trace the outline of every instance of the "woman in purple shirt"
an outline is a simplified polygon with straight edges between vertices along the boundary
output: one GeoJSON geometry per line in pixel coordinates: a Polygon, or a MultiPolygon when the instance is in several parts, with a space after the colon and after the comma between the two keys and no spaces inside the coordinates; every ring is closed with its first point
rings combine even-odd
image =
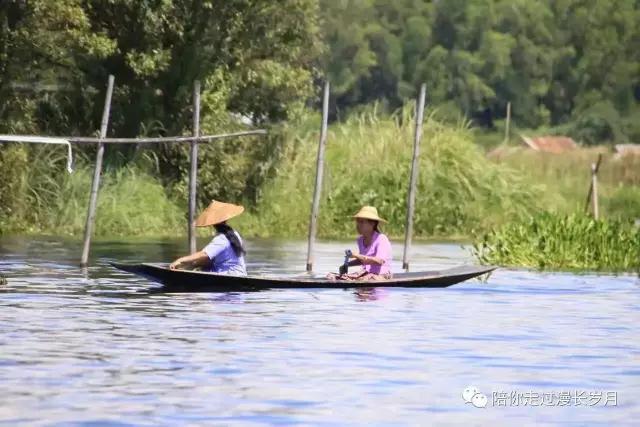
{"type": "Polygon", "coordinates": [[[378,216],[377,208],[370,206],[364,206],[360,210],[354,217],[356,221],[356,227],[359,235],[357,242],[359,254],[351,254],[352,260],[348,261],[348,266],[363,266],[356,272],[352,273],[348,273],[346,265],[340,266],[340,275],[330,274],[328,277],[335,280],[347,280],[370,281],[392,279],[391,269],[392,251],[390,242],[386,235],[380,232],[379,227],[379,222],[386,223],[386,221],[378,216]]]}
{"type": "Polygon", "coordinates": [[[201,250],[190,255],[179,258],[169,265],[171,269],[200,267],[204,267],[208,271],[222,274],[247,276],[244,257],[245,251],[240,235],[225,222],[245,211],[242,206],[219,202],[214,200],[196,220],[196,226],[200,227],[213,226],[217,233],[211,242],[201,250]]]}

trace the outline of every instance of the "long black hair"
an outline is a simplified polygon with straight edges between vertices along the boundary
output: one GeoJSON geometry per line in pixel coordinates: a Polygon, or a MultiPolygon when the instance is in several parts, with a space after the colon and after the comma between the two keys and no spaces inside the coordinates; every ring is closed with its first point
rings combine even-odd
{"type": "Polygon", "coordinates": [[[215,230],[219,233],[224,235],[229,241],[237,257],[247,254],[241,242],[233,228],[224,222],[214,225],[215,230]]]}

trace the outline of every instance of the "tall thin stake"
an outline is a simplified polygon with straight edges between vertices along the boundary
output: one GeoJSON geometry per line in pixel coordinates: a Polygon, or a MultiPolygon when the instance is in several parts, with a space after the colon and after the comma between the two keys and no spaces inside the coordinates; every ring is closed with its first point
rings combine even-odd
{"type": "MultiPolygon", "coordinates": [[[[188,241],[190,253],[195,253],[196,249],[195,217],[196,205],[197,171],[198,163],[198,145],[197,141],[192,141],[190,149],[190,164],[189,187],[188,225],[188,241]]],[[[192,132],[194,137],[198,137],[200,133],[200,82],[195,80],[193,91],[193,125],[192,132]]]]}
{"type": "Polygon", "coordinates": [[[403,269],[409,271],[409,262],[408,262],[412,236],[413,232],[413,219],[415,208],[415,199],[419,162],[419,147],[422,134],[422,126],[423,122],[426,93],[426,84],[422,84],[419,97],[416,104],[416,116],[412,162],[408,198],[407,202],[408,206],[406,220],[405,237],[403,257],[403,269]]]}
{"type": "Polygon", "coordinates": [[[506,119],[505,130],[505,138],[504,143],[508,143],[510,139],[510,131],[511,111],[511,102],[508,102],[507,107],[506,119]]]}
{"type": "MultiPolygon", "coordinates": [[[[95,164],[91,190],[90,199],[85,226],[83,249],[81,259],[81,266],[87,266],[90,249],[90,243],[95,217],[102,165],[104,153],[104,142],[98,142],[98,147],[95,164]]],[[[106,138],[107,134],[114,83],[114,76],[109,74],[108,83],[104,106],[100,132],[100,139],[106,138]]]]}
{"type": "Polygon", "coordinates": [[[598,167],[596,163],[592,163],[591,167],[592,173],[591,188],[592,186],[592,197],[593,215],[595,220],[599,219],[598,193],[597,180],[598,167]]]}
{"type": "MultiPolygon", "coordinates": [[[[597,162],[595,164],[595,169],[593,163],[591,168],[592,176],[587,196],[585,201],[585,205],[584,209],[586,214],[588,212],[590,204],[593,204],[594,182],[596,182],[597,186],[597,176],[602,160],[602,155],[601,152],[598,156],[597,162]],[[596,175],[595,181],[594,180],[594,175],[596,175]]],[[[595,217],[595,210],[594,215],[595,217]]],[[[597,199],[597,194],[596,197],[597,199]]]]}
{"type": "Polygon", "coordinates": [[[327,137],[328,114],[330,85],[328,80],[324,83],[323,102],[323,108],[321,128],[318,150],[317,155],[316,176],[310,220],[308,242],[308,249],[306,269],[309,273],[313,270],[314,252],[314,248],[317,231],[317,221],[322,187],[324,164],[324,155],[327,137]]]}

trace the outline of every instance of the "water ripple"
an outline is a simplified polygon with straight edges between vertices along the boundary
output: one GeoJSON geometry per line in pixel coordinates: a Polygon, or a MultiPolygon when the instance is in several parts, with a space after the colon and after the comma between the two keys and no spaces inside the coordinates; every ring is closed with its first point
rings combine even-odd
{"type": "MultiPolygon", "coordinates": [[[[639,344],[637,326],[640,322],[640,282],[636,276],[553,273],[500,269],[485,282],[472,281],[445,289],[277,290],[254,293],[198,294],[150,294],[151,283],[109,267],[109,260],[159,261],[176,256],[184,242],[98,242],[93,249],[93,266],[85,272],[77,267],[78,242],[55,239],[0,239],[0,270],[9,280],[0,290],[0,423],[4,425],[73,425],[88,426],[252,424],[373,425],[455,424],[592,425],[631,425],[640,417],[639,344]],[[494,391],[521,392],[617,391],[618,407],[486,407],[483,411],[463,402],[461,392],[472,384],[490,397],[494,391]]],[[[306,262],[303,242],[255,241],[249,242],[250,269],[270,274],[302,274],[306,262]]],[[[413,269],[443,268],[471,261],[467,250],[454,244],[420,245],[415,245],[413,269]]],[[[317,270],[333,270],[340,262],[344,243],[319,243],[317,270]]]]}

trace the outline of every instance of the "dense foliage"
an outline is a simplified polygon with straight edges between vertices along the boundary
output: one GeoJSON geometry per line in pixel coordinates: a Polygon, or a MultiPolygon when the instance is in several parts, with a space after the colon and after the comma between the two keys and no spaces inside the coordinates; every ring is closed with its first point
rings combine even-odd
{"type": "Polygon", "coordinates": [[[476,117],[478,123],[491,127],[494,117],[504,117],[507,102],[513,103],[513,119],[522,127],[554,126],[569,123],[565,130],[584,142],[598,143],[610,140],[640,140],[640,108],[640,2],[636,0],[458,0],[436,1],[408,0],[322,0],[325,31],[330,51],[325,58],[329,75],[335,84],[337,108],[341,110],[374,100],[385,99],[394,109],[415,96],[416,88],[422,81],[428,84],[429,102],[454,116],[460,113],[476,117]]]}
{"type": "MultiPolygon", "coordinates": [[[[191,94],[194,79],[202,82],[202,133],[212,133],[255,127],[269,127],[269,136],[200,145],[199,206],[214,198],[246,202],[255,212],[246,226],[255,225],[256,233],[303,234],[306,226],[319,118],[307,114],[317,107],[319,83],[326,75],[332,82],[332,120],[321,231],[324,236],[350,233],[350,224],[341,220],[359,204],[373,201],[395,221],[388,230],[401,235],[410,150],[411,115],[407,105],[421,82],[428,84],[428,102],[435,110],[427,121],[416,229],[418,235],[454,235],[498,225],[535,208],[563,212],[581,210],[591,159],[559,158],[555,161],[519,155],[498,165],[488,162],[475,143],[480,135],[457,121],[461,114],[488,128],[500,127],[507,101],[513,104],[514,127],[567,133],[586,143],[640,142],[640,0],[432,0],[5,0],[0,3],[0,133],[60,135],[89,135],[98,133],[107,75],[117,77],[108,135],[124,137],[187,134],[191,131],[191,94]],[[363,158],[383,164],[372,174],[353,166],[363,158]],[[370,116],[372,104],[381,111],[370,116]]],[[[98,233],[159,232],[176,229],[186,204],[188,146],[107,146],[103,192],[98,233]],[[128,218],[142,202],[162,207],[168,217],[154,221],[131,222],[128,218]]],[[[70,177],[63,174],[64,147],[0,144],[0,230],[77,232],[81,228],[89,176],[94,147],[75,147],[78,173],[70,177]]],[[[637,163],[617,162],[625,176],[602,180],[603,211],[608,217],[633,218],[639,216],[637,163]]]]}
{"type": "MultiPolygon", "coordinates": [[[[419,236],[466,236],[474,230],[489,228],[515,218],[520,218],[535,210],[541,191],[512,169],[488,162],[480,148],[474,144],[471,130],[464,124],[453,126],[444,125],[429,114],[424,123],[417,187],[418,194],[415,215],[415,233],[419,236]]],[[[338,238],[354,235],[355,231],[351,217],[361,205],[375,205],[382,216],[390,222],[382,227],[390,236],[399,237],[404,235],[413,133],[412,110],[405,109],[390,117],[373,110],[354,114],[347,120],[331,127],[325,157],[325,167],[319,231],[322,236],[338,238]]],[[[304,131],[304,123],[290,130],[286,140],[285,162],[278,166],[275,177],[264,186],[260,209],[255,216],[242,219],[244,228],[262,236],[303,236],[307,232],[310,202],[314,184],[317,147],[317,131],[304,131]]]]}
{"type": "Polygon", "coordinates": [[[341,113],[361,105],[383,100],[394,110],[413,97],[420,82],[428,83],[430,103],[453,115],[461,112],[489,126],[492,117],[503,117],[506,102],[512,102],[514,119],[522,127],[555,126],[570,122],[577,137],[590,142],[639,138],[640,54],[640,0],[457,0],[439,1],[417,0],[227,0],[149,0],[6,0],[0,3],[0,131],[70,134],[95,132],[100,116],[102,93],[109,72],[117,77],[111,132],[120,136],[181,132],[189,128],[189,100],[194,79],[205,81],[204,116],[217,128],[228,122],[227,112],[240,114],[259,122],[280,121],[313,98],[313,80],[326,74],[333,82],[334,110],[341,113]]]}
{"type": "Polygon", "coordinates": [[[475,255],[483,262],[489,264],[519,266],[526,266],[539,269],[613,271],[640,271],[640,227],[629,221],[609,220],[595,220],[590,217],[578,215],[561,216],[545,213],[521,222],[510,223],[481,237],[474,246],[475,255]]]}
{"type": "MultiPolygon", "coordinates": [[[[173,135],[191,132],[191,101],[194,79],[202,80],[202,109],[201,132],[212,134],[245,127],[248,120],[257,126],[280,121],[296,115],[312,96],[315,66],[322,49],[317,16],[318,5],[312,0],[257,1],[237,0],[174,0],[152,1],[122,0],[8,0],[0,3],[0,133],[67,135],[92,135],[99,128],[107,77],[111,73],[116,79],[108,133],[115,136],[173,135]]],[[[268,169],[255,164],[271,164],[277,156],[278,148],[274,141],[254,138],[226,143],[201,145],[200,204],[206,204],[211,198],[234,199],[256,192],[268,169]]],[[[188,146],[153,147],[164,186],[172,193],[185,197],[188,146]]],[[[106,151],[106,167],[119,167],[136,160],[142,147],[110,147],[106,151]]],[[[5,162],[0,174],[11,174],[15,165],[5,162]]],[[[34,162],[35,152],[29,148],[27,163],[34,162]]],[[[83,154],[91,154],[92,148],[82,148],[83,154]]]]}
{"type": "Polygon", "coordinates": [[[146,133],[178,133],[189,128],[190,116],[189,108],[193,81],[199,79],[204,82],[205,116],[222,116],[229,112],[245,115],[259,122],[285,118],[290,109],[310,95],[314,60],[321,54],[316,15],[317,5],[312,0],[260,1],[171,0],[159,1],[115,0],[29,0],[7,0],[0,3],[0,115],[2,130],[29,131],[67,134],[77,132],[92,133],[97,127],[103,100],[95,91],[103,91],[108,73],[116,75],[116,89],[110,130],[121,136],[134,136],[146,133]]]}

